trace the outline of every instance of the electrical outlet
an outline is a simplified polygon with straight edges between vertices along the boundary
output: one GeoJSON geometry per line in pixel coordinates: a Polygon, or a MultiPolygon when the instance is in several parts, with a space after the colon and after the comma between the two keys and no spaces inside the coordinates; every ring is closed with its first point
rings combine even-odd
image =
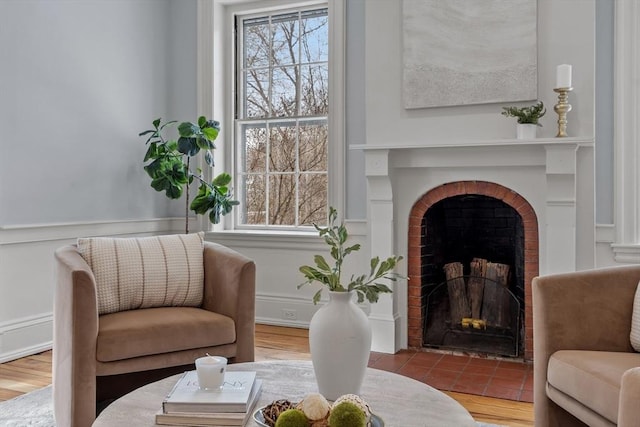
{"type": "Polygon", "coordinates": [[[296,310],[290,309],[282,309],[282,315],[284,319],[291,320],[297,320],[297,314],[296,310]]]}

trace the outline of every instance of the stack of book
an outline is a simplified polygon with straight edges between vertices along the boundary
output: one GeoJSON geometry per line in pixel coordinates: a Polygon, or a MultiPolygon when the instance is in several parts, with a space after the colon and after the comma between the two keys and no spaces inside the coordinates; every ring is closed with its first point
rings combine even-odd
{"type": "Polygon", "coordinates": [[[256,372],[226,371],[223,386],[218,390],[201,390],[198,385],[196,371],[189,371],[184,373],[163,401],[161,411],[156,414],[156,425],[212,426],[242,426],[247,423],[261,392],[262,381],[256,378],[256,372]]]}

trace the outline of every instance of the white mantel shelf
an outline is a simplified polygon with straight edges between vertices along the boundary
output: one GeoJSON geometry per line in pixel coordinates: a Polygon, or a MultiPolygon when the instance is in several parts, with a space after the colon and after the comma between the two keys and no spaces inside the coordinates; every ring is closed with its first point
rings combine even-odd
{"type": "Polygon", "coordinates": [[[543,146],[553,145],[558,146],[594,146],[594,137],[566,137],[564,138],[539,138],[530,140],[510,139],[476,140],[461,141],[445,144],[391,144],[383,145],[361,144],[351,145],[350,150],[357,150],[370,151],[377,150],[395,150],[418,149],[466,148],[467,147],[511,147],[518,146],[522,147],[543,146]]]}

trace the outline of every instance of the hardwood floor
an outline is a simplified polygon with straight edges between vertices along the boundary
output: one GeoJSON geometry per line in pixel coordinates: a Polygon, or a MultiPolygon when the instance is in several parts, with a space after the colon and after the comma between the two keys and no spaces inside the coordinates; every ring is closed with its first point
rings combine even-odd
{"type": "MultiPolygon", "coordinates": [[[[51,350],[39,354],[0,364],[0,401],[9,399],[45,386],[51,383],[51,350]]],[[[465,407],[477,421],[499,424],[514,427],[528,427],[533,426],[533,407],[531,403],[513,401],[453,392],[445,392],[465,407]]],[[[256,325],[256,360],[285,360],[289,359],[310,360],[308,341],[308,331],[304,329],[287,328],[263,325],[256,325]]]]}

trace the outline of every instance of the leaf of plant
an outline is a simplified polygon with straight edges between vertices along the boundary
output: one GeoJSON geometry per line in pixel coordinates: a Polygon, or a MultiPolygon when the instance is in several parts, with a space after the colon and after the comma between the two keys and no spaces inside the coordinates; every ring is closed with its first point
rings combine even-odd
{"type": "Polygon", "coordinates": [[[151,185],[156,191],[165,191],[166,196],[172,199],[177,199],[181,196],[183,187],[181,185],[177,185],[171,180],[169,176],[163,175],[152,180],[151,185]]]}
{"type": "Polygon", "coordinates": [[[333,259],[335,259],[337,262],[340,258],[340,255],[338,247],[333,246],[330,252],[330,253],[333,259]]]}
{"type": "Polygon", "coordinates": [[[373,276],[377,266],[379,262],[379,257],[377,256],[373,258],[372,258],[370,262],[370,271],[369,275],[372,276],[373,276]]]}
{"type": "Polygon", "coordinates": [[[161,118],[158,118],[156,119],[152,122],[154,127],[157,129],[161,122],[161,118]]]}
{"type": "Polygon", "coordinates": [[[338,235],[340,244],[344,244],[346,241],[348,237],[348,233],[346,227],[345,228],[342,224],[338,229],[338,235]]]}
{"type": "Polygon", "coordinates": [[[220,129],[220,124],[218,121],[214,120],[209,120],[204,127],[205,128],[213,128],[219,131],[220,129]]]}
{"type": "Polygon", "coordinates": [[[152,179],[157,177],[158,176],[158,172],[161,170],[162,166],[162,161],[161,159],[157,159],[152,162],[144,167],[144,169],[147,173],[152,179]]]}
{"type": "Polygon", "coordinates": [[[331,272],[331,268],[322,255],[315,255],[314,257],[314,261],[320,270],[328,272],[331,272]]]}
{"type": "Polygon", "coordinates": [[[317,280],[317,278],[321,276],[320,272],[316,269],[310,266],[306,265],[299,267],[299,270],[307,279],[312,280],[317,280]]]}
{"type": "Polygon", "coordinates": [[[360,244],[356,244],[352,246],[347,248],[344,250],[344,254],[345,256],[352,252],[357,251],[360,249],[360,244]]]}
{"type": "Polygon", "coordinates": [[[145,162],[149,160],[149,159],[156,158],[157,156],[157,144],[155,143],[151,143],[148,148],[143,161],[145,162]]]}
{"type": "Polygon", "coordinates": [[[209,218],[210,222],[214,224],[218,224],[220,221],[221,217],[220,213],[217,209],[213,209],[209,214],[209,218]]]}
{"type": "Polygon", "coordinates": [[[213,167],[214,167],[214,160],[212,155],[210,151],[206,150],[205,153],[204,157],[206,162],[208,166],[213,167]]]}
{"type": "Polygon", "coordinates": [[[178,125],[178,132],[181,137],[184,137],[189,138],[200,133],[200,127],[190,122],[183,122],[178,125]]]}
{"type": "Polygon", "coordinates": [[[212,149],[214,148],[214,144],[210,141],[203,135],[198,135],[194,138],[196,138],[196,144],[197,144],[199,148],[206,150],[212,149]]]}
{"type": "Polygon", "coordinates": [[[166,196],[172,199],[177,199],[181,197],[183,189],[183,187],[184,186],[180,185],[173,184],[169,186],[168,187],[165,191],[166,196]]]}
{"type": "Polygon", "coordinates": [[[172,167],[167,173],[171,180],[177,185],[183,185],[188,183],[189,177],[188,170],[186,169],[186,165],[182,164],[183,163],[176,159],[173,162],[172,167]]]}
{"type": "Polygon", "coordinates": [[[315,305],[320,301],[322,292],[322,287],[321,289],[317,291],[314,295],[313,300],[314,305],[315,305]]]}
{"type": "Polygon", "coordinates": [[[210,197],[211,193],[209,187],[203,184],[200,184],[198,194],[193,199],[190,205],[190,209],[196,213],[201,215],[206,213],[210,206],[210,197]]]}
{"type": "Polygon", "coordinates": [[[190,138],[181,136],[178,140],[178,150],[179,152],[189,156],[194,156],[198,153],[200,149],[196,142],[196,138],[190,138]]]}
{"type": "Polygon", "coordinates": [[[201,128],[205,126],[207,121],[206,117],[204,116],[200,116],[198,119],[198,126],[201,128]]]}
{"type": "Polygon", "coordinates": [[[215,186],[225,186],[232,182],[231,181],[232,179],[230,174],[226,173],[222,173],[220,174],[214,178],[211,184],[215,186]]]}
{"type": "Polygon", "coordinates": [[[211,127],[207,127],[202,129],[202,132],[209,141],[212,141],[216,139],[219,133],[219,130],[215,128],[211,127]]]}

